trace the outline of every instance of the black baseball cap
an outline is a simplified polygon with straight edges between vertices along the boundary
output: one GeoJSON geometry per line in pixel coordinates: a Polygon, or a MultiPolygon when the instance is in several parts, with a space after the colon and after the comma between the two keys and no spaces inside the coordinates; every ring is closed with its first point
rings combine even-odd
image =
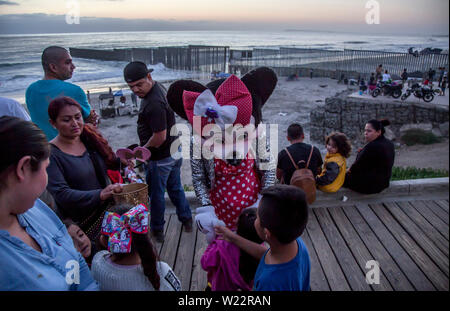
{"type": "Polygon", "coordinates": [[[130,62],[124,69],[124,78],[127,83],[133,82],[143,78],[153,71],[153,69],[148,69],[145,63],[137,61],[133,62],[130,62]]]}

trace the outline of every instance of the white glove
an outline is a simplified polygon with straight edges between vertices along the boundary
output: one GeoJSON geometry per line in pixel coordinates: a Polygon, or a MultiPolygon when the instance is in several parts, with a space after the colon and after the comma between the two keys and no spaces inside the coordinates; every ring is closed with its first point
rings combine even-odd
{"type": "Polygon", "coordinates": [[[204,233],[206,236],[206,238],[209,245],[215,238],[216,236],[214,229],[215,226],[225,226],[225,223],[217,218],[215,214],[214,207],[212,206],[203,206],[205,207],[200,207],[196,209],[195,222],[200,232],[204,233]]]}

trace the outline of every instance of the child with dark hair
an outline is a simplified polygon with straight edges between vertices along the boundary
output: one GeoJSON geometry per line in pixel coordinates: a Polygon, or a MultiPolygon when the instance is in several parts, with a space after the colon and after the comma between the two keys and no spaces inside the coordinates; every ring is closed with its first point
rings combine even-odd
{"type": "Polygon", "coordinates": [[[131,208],[131,205],[122,204],[114,206],[111,210],[106,212],[102,224],[100,242],[107,245],[108,251],[100,251],[94,257],[92,264],[92,274],[94,278],[99,284],[101,290],[114,291],[121,291],[125,290],[132,291],[181,291],[181,283],[167,263],[158,260],[158,256],[150,239],[148,232],[148,219],[149,215],[147,207],[141,204],[131,208]]]}
{"type": "MultiPolygon", "coordinates": [[[[215,239],[206,249],[201,259],[201,264],[203,269],[208,272],[208,283],[212,291],[250,291],[253,286],[253,280],[258,264],[258,259],[253,258],[251,255],[240,249],[235,245],[225,240],[215,239]]],[[[237,230],[236,234],[250,241],[261,244],[263,241],[258,235],[255,229],[254,223],[257,216],[257,212],[256,208],[246,208],[240,215],[237,221],[237,230]]]]}
{"type": "Polygon", "coordinates": [[[69,218],[62,220],[67,230],[73,241],[76,250],[82,255],[89,267],[91,266],[92,260],[96,252],[95,249],[95,243],[91,242],[89,238],[81,228],[74,221],[69,218]]]}
{"type": "Polygon", "coordinates": [[[345,134],[339,132],[335,132],[326,137],[326,144],[327,154],[326,154],[322,171],[316,178],[316,183],[321,191],[328,192],[337,192],[342,186],[344,184],[346,171],[346,158],[350,157],[351,145],[345,134]]]}
{"type": "Polygon", "coordinates": [[[255,226],[258,236],[268,243],[271,248],[267,249],[263,245],[257,244],[243,238],[222,226],[216,228],[216,233],[221,235],[226,239],[260,260],[254,279],[254,285],[253,290],[260,291],[310,291],[310,261],[307,249],[300,237],[306,227],[308,216],[308,206],[304,192],[299,187],[284,185],[274,185],[262,191],[262,197],[258,208],[255,226]]]}

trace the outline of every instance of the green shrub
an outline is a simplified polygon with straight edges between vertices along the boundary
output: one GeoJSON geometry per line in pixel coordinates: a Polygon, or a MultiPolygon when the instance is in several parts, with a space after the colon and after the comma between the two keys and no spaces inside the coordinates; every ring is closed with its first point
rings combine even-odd
{"type": "Polygon", "coordinates": [[[396,180],[417,179],[426,178],[430,178],[447,177],[449,176],[449,172],[445,170],[437,170],[429,168],[425,168],[407,167],[406,168],[400,167],[393,167],[391,179],[392,181],[396,180]]]}
{"type": "Polygon", "coordinates": [[[423,144],[425,145],[430,144],[437,143],[441,141],[441,138],[438,137],[431,132],[419,129],[410,129],[405,132],[405,133],[401,138],[401,139],[406,145],[411,146],[417,144],[423,144]]]}

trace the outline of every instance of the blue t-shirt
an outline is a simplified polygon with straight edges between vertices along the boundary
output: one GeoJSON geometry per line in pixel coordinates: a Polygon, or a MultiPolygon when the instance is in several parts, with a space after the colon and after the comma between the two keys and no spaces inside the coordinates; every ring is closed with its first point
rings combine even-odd
{"type": "Polygon", "coordinates": [[[18,222],[26,231],[41,247],[42,253],[36,250],[5,230],[0,230],[0,289],[5,291],[18,290],[34,291],[43,290],[55,291],[76,290],[98,290],[98,285],[92,277],[89,269],[82,255],[76,251],[72,240],[65,226],[51,209],[38,199],[35,202],[33,207],[22,214],[17,215],[18,222]]]}
{"type": "Polygon", "coordinates": [[[264,255],[260,261],[254,279],[254,286],[253,290],[258,291],[310,291],[310,260],[307,248],[301,238],[297,238],[298,250],[296,257],[287,263],[279,264],[265,264],[265,258],[268,250],[264,255]]]}
{"type": "Polygon", "coordinates": [[[88,102],[87,97],[83,90],[78,86],[74,84],[59,80],[54,79],[52,80],[40,80],[33,83],[26,89],[26,104],[32,120],[38,127],[44,131],[49,141],[58,135],[58,131],[54,128],[53,128],[49,122],[48,109],[49,103],[54,99],[58,97],[65,96],[72,98],[81,105],[83,118],[87,118],[90,114],[91,108],[88,102]]]}

